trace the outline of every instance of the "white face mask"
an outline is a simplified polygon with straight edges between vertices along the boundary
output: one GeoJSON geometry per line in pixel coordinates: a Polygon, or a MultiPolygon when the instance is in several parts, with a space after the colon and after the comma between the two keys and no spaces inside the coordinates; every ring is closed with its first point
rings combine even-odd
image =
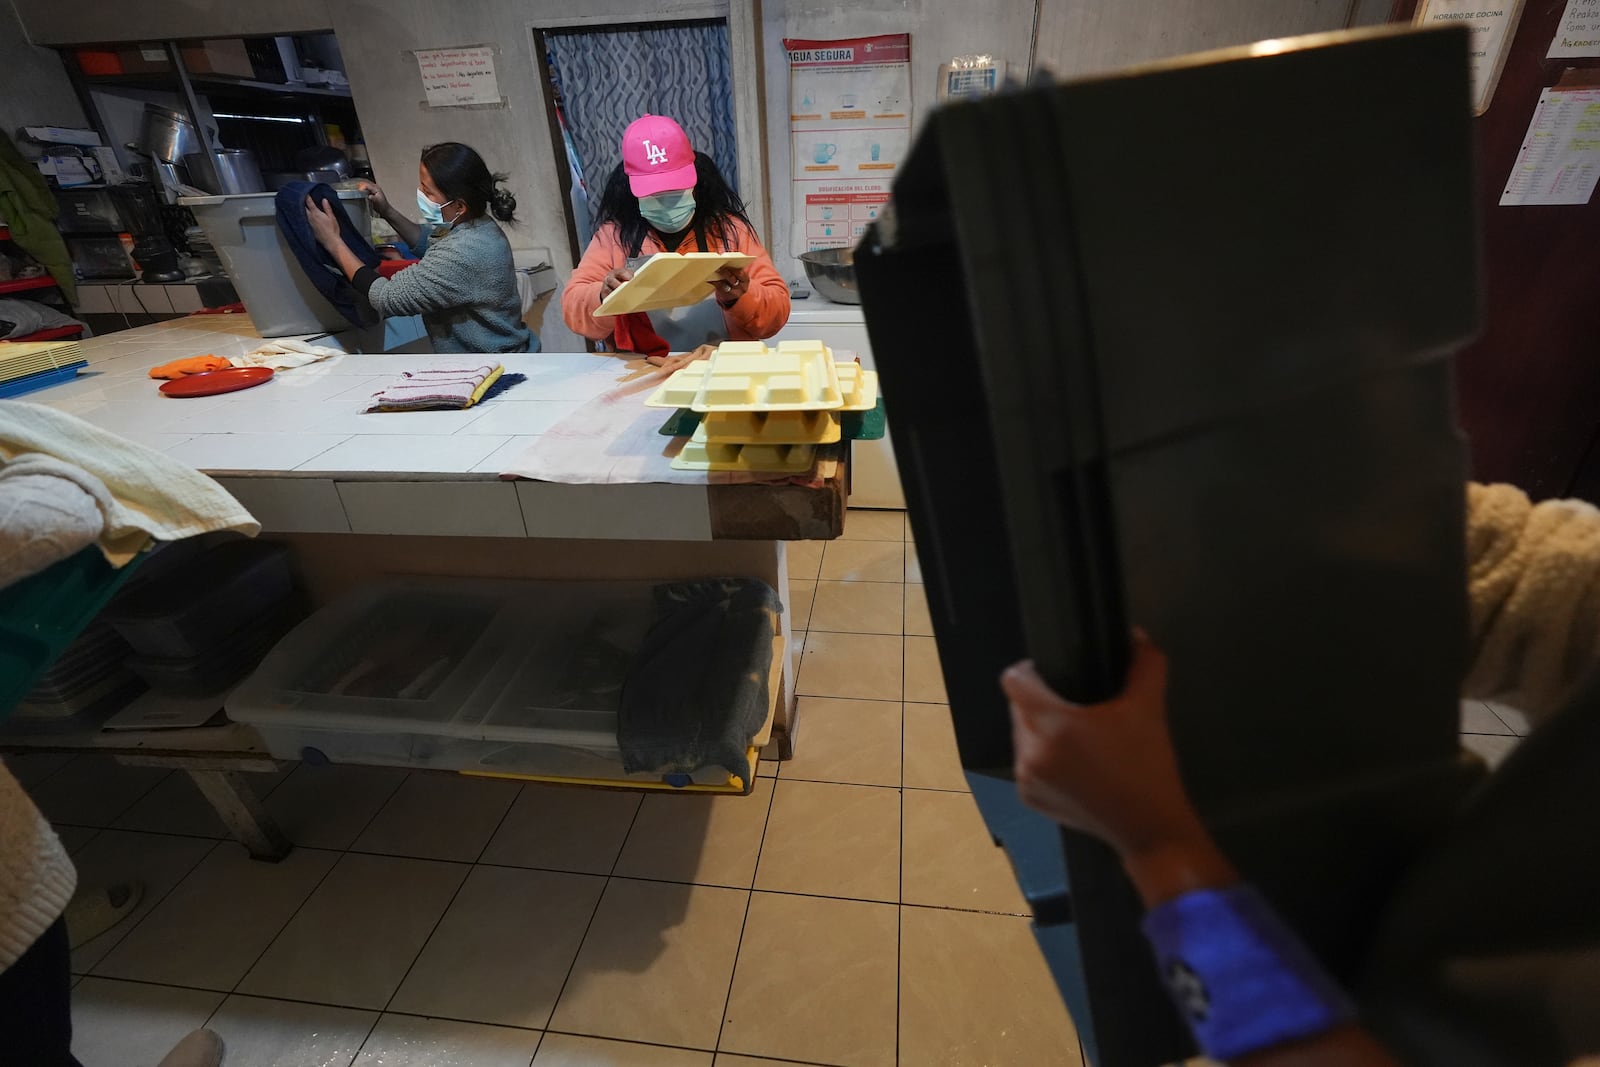
{"type": "MultiPolygon", "coordinates": [[[[447,224],[442,213],[443,208],[452,202],[447,200],[444,205],[433,202],[419,187],[417,191],[417,204],[421,222],[435,227],[447,224]]],[[[449,225],[454,225],[453,221],[449,225]]]]}

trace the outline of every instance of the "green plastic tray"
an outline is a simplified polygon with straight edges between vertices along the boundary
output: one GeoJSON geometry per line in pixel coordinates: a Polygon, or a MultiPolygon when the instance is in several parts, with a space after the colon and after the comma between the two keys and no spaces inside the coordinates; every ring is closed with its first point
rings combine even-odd
{"type": "Polygon", "coordinates": [[[43,571],[0,591],[0,720],[5,720],[38,678],[80,633],[145,558],[144,553],[120,569],[112,568],[98,549],[91,546],[43,571]]]}

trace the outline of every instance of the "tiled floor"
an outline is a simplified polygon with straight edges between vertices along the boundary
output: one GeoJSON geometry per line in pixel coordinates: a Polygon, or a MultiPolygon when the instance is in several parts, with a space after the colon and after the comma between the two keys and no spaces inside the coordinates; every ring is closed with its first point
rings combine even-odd
{"type": "Polygon", "coordinates": [[[842,541],[792,546],[792,597],[800,660],[801,732],[797,759],[764,767],[751,797],[643,796],[368,768],[298,768],[256,781],[296,851],[276,866],[248,860],[183,775],[121,767],[99,758],[24,757],[14,768],[59,826],[87,883],[137,876],[147,888],[135,917],[74,954],[76,1052],[87,1067],[151,1065],[186,1030],[207,1023],[229,1043],[229,1067],[461,1064],[466,1067],[678,1067],[1069,1065],[1081,1062],[1075,1033],[1034,944],[1018,891],[965,789],[904,517],[899,512],[852,512],[842,541]]]}
{"type": "MultiPolygon", "coordinates": [[[[12,768],[56,822],[87,884],[136,877],[147,887],[134,918],[74,953],[76,1052],[87,1067],[152,1065],[183,1032],[208,1023],[230,1044],[229,1067],[407,1067],[445,1063],[467,1067],[925,1067],[1080,1064],[1079,1044],[1030,934],[1022,900],[965,789],[912,546],[899,513],[852,512],[842,541],[791,546],[792,614],[800,631],[801,737],[795,760],[764,766],[753,795],[742,798],[611,793],[372,768],[296,768],[254,780],[297,849],[279,865],[249,861],[183,775],[119,766],[101,758],[23,757],[12,768]]],[[[1463,702],[1464,744],[1497,763],[1527,728],[1513,710],[1463,702]]]]}

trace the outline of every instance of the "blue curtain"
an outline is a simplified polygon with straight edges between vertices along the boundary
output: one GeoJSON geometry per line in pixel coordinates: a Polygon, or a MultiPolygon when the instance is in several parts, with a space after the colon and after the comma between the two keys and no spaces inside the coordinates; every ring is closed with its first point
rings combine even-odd
{"type": "Polygon", "coordinates": [[[592,221],[609,174],[620,161],[620,140],[627,125],[645,112],[672,117],[682,125],[696,149],[710,155],[732,187],[739,190],[729,36],[725,20],[608,27],[592,30],[546,32],[547,57],[562,100],[562,114],[589,193],[590,220],[578,220],[580,233],[592,221]]]}

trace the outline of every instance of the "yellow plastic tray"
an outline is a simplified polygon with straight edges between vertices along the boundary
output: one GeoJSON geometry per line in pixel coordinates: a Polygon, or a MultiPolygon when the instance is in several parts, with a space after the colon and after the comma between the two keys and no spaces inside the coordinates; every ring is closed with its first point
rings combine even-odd
{"type": "Polygon", "coordinates": [[[831,351],[817,341],[784,341],[773,350],[758,342],[724,342],[710,359],[698,394],[690,407],[697,412],[750,411],[799,411],[838,409],[844,404],[831,351]]]}
{"type": "Polygon", "coordinates": [[[632,278],[613,291],[596,309],[596,316],[612,316],[696,304],[713,293],[711,280],[723,266],[747,266],[757,258],[749,254],[704,252],[676,253],[663,252],[653,255],[634,273],[632,278]]]}
{"type": "Polygon", "coordinates": [[[82,359],[81,347],[78,341],[58,342],[0,342],[0,380],[9,380],[28,375],[61,368],[82,359]]]}
{"type": "Polygon", "coordinates": [[[867,411],[876,407],[878,396],[878,372],[865,370],[856,362],[840,362],[835,365],[836,373],[845,402],[840,411],[867,411]]]}
{"type": "Polygon", "coordinates": [[[752,444],[832,444],[842,438],[841,426],[836,415],[828,411],[809,412],[735,412],[707,414],[691,436],[693,443],[752,444]]]}
{"type": "Polygon", "coordinates": [[[711,442],[697,443],[691,439],[671,462],[673,469],[707,471],[735,471],[755,473],[790,474],[804,473],[810,469],[815,459],[815,446],[804,444],[730,444],[711,442]]]}

